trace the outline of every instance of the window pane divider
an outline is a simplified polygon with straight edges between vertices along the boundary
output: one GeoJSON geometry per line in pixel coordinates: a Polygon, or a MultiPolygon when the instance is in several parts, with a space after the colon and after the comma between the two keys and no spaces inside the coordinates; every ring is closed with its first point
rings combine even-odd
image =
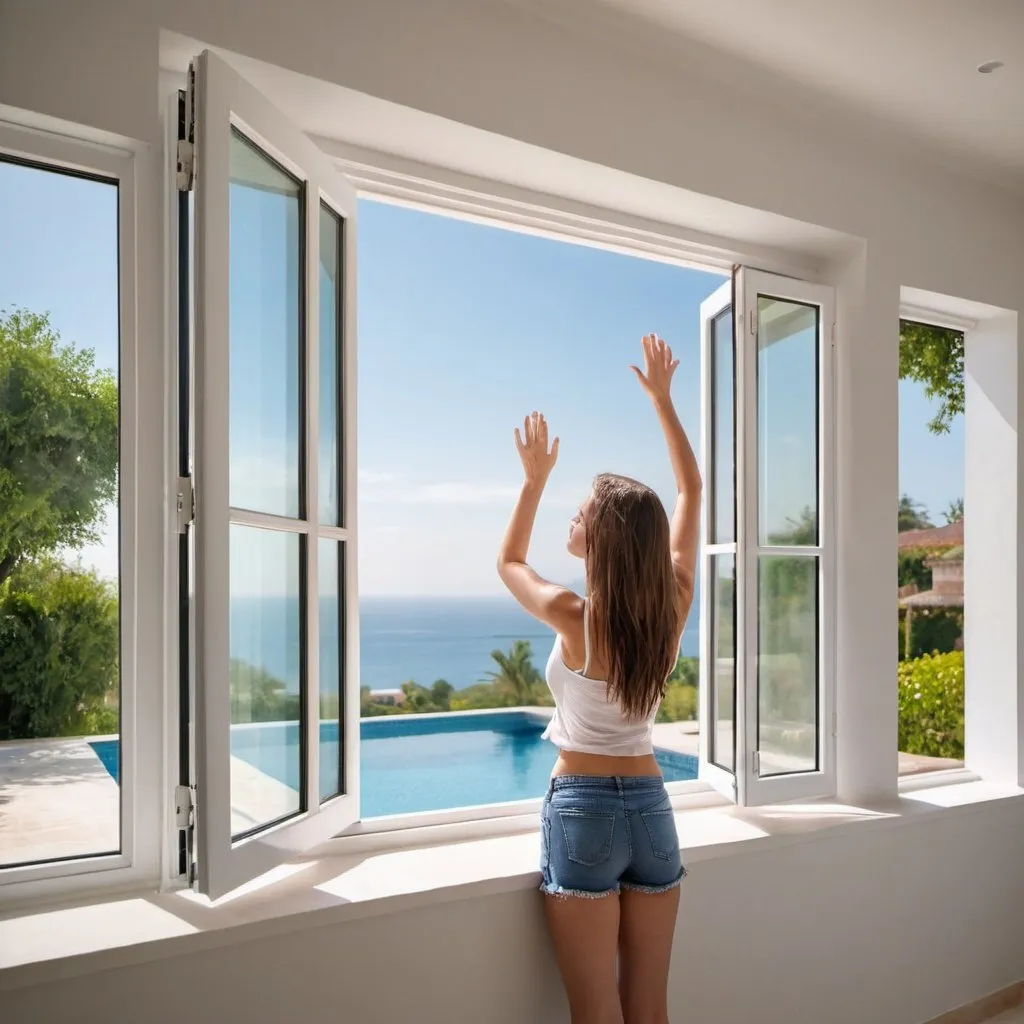
{"type": "Polygon", "coordinates": [[[768,545],[755,547],[752,552],[758,556],[799,557],[806,557],[810,558],[823,556],[825,550],[823,547],[799,546],[768,545]]]}
{"type": "Polygon", "coordinates": [[[242,509],[232,508],[230,512],[230,522],[234,524],[289,533],[297,533],[323,539],[329,539],[344,543],[350,540],[352,531],[348,528],[314,523],[304,519],[296,519],[242,509]]]}
{"type": "Polygon", "coordinates": [[[736,543],[723,543],[721,544],[707,544],[704,549],[706,556],[735,555],[737,548],[736,543]]]}

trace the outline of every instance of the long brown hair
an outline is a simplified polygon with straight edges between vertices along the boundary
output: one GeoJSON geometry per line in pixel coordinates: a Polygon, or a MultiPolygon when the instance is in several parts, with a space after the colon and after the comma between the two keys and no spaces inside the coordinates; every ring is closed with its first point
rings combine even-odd
{"type": "Polygon", "coordinates": [[[608,698],[617,700],[627,718],[635,720],[649,717],[663,696],[667,678],[675,665],[682,623],[678,588],[672,569],[667,514],[655,491],[632,479],[612,474],[600,474],[593,482],[593,498],[585,526],[586,547],[585,560],[588,596],[586,611],[595,641],[608,658],[608,698]]]}

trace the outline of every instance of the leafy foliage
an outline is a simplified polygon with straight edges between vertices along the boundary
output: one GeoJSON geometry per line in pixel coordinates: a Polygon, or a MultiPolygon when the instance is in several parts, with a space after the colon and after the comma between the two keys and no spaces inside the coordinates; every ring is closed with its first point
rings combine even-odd
{"type": "Polygon", "coordinates": [[[900,320],[899,379],[912,380],[923,385],[926,397],[939,400],[939,410],[927,426],[934,435],[948,433],[953,420],[964,413],[965,405],[964,361],[964,335],[960,331],[900,320]]]}
{"type": "Polygon", "coordinates": [[[899,658],[915,659],[927,654],[941,654],[955,651],[957,642],[963,636],[963,610],[954,608],[936,608],[934,609],[918,609],[913,613],[911,621],[909,651],[906,645],[904,612],[900,617],[899,658]]]}
{"type": "Polygon", "coordinates": [[[0,739],[29,738],[82,735],[117,731],[117,710],[104,704],[107,694],[117,695],[119,640],[118,598],[112,587],[90,571],[71,570],[50,559],[42,562],[22,564],[0,587],[0,739]]]}
{"type": "MultiPolygon", "coordinates": [[[[550,706],[554,703],[542,676],[533,664],[531,644],[527,641],[516,641],[507,652],[497,650],[491,653],[498,670],[488,673],[489,679],[457,691],[446,680],[438,680],[428,689],[412,681],[403,684],[404,702],[394,705],[373,702],[370,698],[370,689],[364,687],[361,694],[361,713],[363,717],[477,710],[526,706],[550,706]]],[[[666,693],[658,717],[658,722],[694,720],[697,714],[698,659],[681,656],[667,682],[666,693]]]]}
{"type": "Polygon", "coordinates": [[[261,667],[255,666],[241,659],[231,659],[229,667],[229,697],[232,723],[295,721],[300,720],[301,700],[299,693],[288,694],[286,684],[261,667]]]}
{"type": "Polygon", "coordinates": [[[507,654],[497,649],[490,655],[498,666],[498,671],[486,674],[497,689],[507,694],[511,699],[511,706],[519,706],[539,703],[538,698],[545,687],[544,681],[532,662],[532,648],[528,641],[516,640],[507,654]]]}
{"type": "Polygon", "coordinates": [[[118,449],[118,387],[112,375],[95,367],[94,353],[62,344],[48,317],[18,310],[0,316],[0,582],[7,578],[21,559],[52,552],[61,547],[76,547],[94,539],[105,505],[115,498],[118,449]]]}
{"type": "Polygon", "coordinates": [[[934,553],[931,549],[919,547],[897,549],[898,567],[898,586],[903,587],[913,584],[923,591],[931,588],[932,580],[931,570],[927,567],[926,562],[934,553]]]}
{"type": "Polygon", "coordinates": [[[951,502],[943,514],[947,525],[951,525],[964,519],[964,501],[962,497],[951,502]]]}
{"type": "Polygon", "coordinates": [[[815,546],[818,541],[818,531],[817,516],[815,512],[810,506],[806,506],[797,518],[787,518],[787,524],[786,528],[770,535],[769,540],[773,545],[796,546],[815,546]]]}
{"type": "Polygon", "coordinates": [[[962,652],[931,655],[901,663],[898,669],[899,733],[899,751],[936,757],[962,758],[964,750],[964,656],[962,652]]]}
{"type": "Polygon", "coordinates": [[[898,504],[898,532],[902,533],[914,530],[929,529],[934,526],[927,514],[927,510],[923,504],[913,499],[908,494],[903,494],[900,498],[898,504]]]}

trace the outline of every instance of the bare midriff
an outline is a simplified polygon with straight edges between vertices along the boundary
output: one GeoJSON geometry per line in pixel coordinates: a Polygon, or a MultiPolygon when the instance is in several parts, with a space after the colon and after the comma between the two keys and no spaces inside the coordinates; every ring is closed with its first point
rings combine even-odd
{"type": "Polygon", "coordinates": [[[637,756],[615,756],[560,750],[553,772],[553,776],[579,775],[613,777],[661,776],[662,772],[653,753],[637,756]]]}

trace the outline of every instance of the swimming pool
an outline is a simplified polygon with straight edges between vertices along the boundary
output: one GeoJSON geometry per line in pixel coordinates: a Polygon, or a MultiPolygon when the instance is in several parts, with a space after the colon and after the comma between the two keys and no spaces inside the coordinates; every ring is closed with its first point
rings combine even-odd
{"type": "MultiPolygon", "coordinates": [[[[496,712],[410,715],[362,719],[361,724],[361,813],[366,818],[539,798],[545,792],[557,749],[541,737],[545,724],[544,718],[525,709],[496,712]]],[[[232,727],[232,755],[293,789],[298,787],[298,770],[295,752],[298,736],[297,723],[265,723],[232,727]]],[[[658,749],[655,754],[668,782],[697,778],[697,760],[693,756],[658,749]]],[[[321,723],[321,765],[326,775],[338,760],[338,722],[321,723]]],[[[102,740],[91,744],[114,778],[118,778],[117,740],[102,740]]]]}

